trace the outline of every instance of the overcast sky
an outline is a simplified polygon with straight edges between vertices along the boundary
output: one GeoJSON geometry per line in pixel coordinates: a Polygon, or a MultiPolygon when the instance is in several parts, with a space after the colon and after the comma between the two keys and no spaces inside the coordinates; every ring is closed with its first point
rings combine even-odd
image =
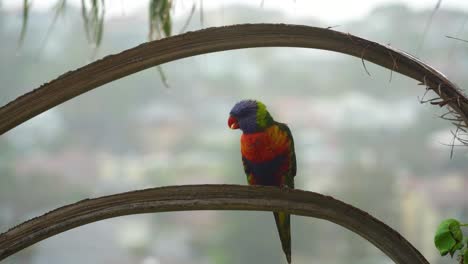
{"type": "MultiPolygon", "coordinates": [[[[405,3],[413,9],[433,8],[437,4],[438,0],[294,0],[264,0],[264,8],[281,10],[287,14],[297,17],[301,17],[305,16],[318,18],[324,22],[333,23],[357,19],[365,15],[371,10],[377,6],[384,4],[395,3],[405,3]]],[[[106,9],[106,16],[110,17],[123,15],[123,13],[128,14],[146,8],[148,4],[149,0],[106,0],[107,4],[106,9]]],[[[235,3],[241,3],[247,5],[259,7],[262,1],[260,0],[203,0],[204,10],[220,8],[235,3]]],[[[443,0],[440,8],[462,9],[468,11],[468,0],[443,0]]],[[[184,14],[190,10],[193,1],[200,3],[200,0],[175,0],[176,8],[176,16],[184,14]]],[[[58,0],[37,0],[33,2],[33,10],[42,10],[50,8],[58,0]]],[[[23,1],[17,0],[3,0],[3,5],[8,9],[21,7],[23,1]]],[[[81,0],[67,0],[71,4],[79,7],[81,0]]]]}

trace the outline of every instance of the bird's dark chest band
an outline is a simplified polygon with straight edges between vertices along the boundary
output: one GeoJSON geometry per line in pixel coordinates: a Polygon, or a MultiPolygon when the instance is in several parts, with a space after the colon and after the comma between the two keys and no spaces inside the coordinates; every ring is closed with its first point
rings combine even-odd
{"type": "Polygon", "coordinates": [[[284,167],[286,160],[287,156],[286,154],[282,154],[270,160],[261,162],[252,162],[244,158],[244,160],[249,171],[255,181],[255,184],[259,185],[263,185],[276,186],[281,185],[281,175],[284,174],[284,167]]]}

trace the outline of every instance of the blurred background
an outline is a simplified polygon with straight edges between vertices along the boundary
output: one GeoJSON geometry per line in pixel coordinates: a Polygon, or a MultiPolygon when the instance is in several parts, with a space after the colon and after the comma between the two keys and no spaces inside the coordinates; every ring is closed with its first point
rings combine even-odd
{"type": "MultiPolygon", "coordinates": [[[[367,62],[368,76],[360,59],[327,51],[293,48],[257,48],[202,55],[162,65],[170,88],[164,86],[156,68],[149,69],[111,83],[56,107],[0,136],[0,232],[4,232],[16,224],[60,206],[86,198],[145,188],[168,185],[221,183],[246,184],[241,164],[239,142],[240,133],[227,128],[228,112],[237,101],[247,98],[259,99],[267,105],[274,118],[289,125],[295,138],[298,163],[297,188],[330,195],[365,210],[397,230],[418,248],[431,263],[456,263],[454,259],[440,257],[432,242],[437,223],[446,218],[456,218],[468,222],[468,153],[466,148],[456,146],[450,159],[453,126],[438,117],[447,110],[419,102],[425,90],[415,81],[367,62]]],[[[4,263],[123,263],[159,264],[200,263],[285,263],[271,212],[196,211],[127,216],[103,221],[77,228],[41,242],[7,259],[4,263]]],[[[446,34],[468,40],[468,1],[463,1],[346,1],[226,1],[195,1],[196,10],[186,30],[240,23],[290,23],[333,28],[408,51],[440,70],[462,88],[468,85],[468,43],[446,38],[446,34]]],[[[97,49],[87,41],[79,1],[69,1],[65,11],[47,37],[56,1],[33,1],[28,18],[28,25],[23,44],[19,44],[23,16],[22,1],[2,0],[0,7],[0,106],[70,70],[78,68],[104,56],[128,49],[146,41],[148,37],[148,1],[107,1],[102,42],[97,49]]],[[[292,221],[293,263],[393,263],[390,259],[364,239],[337,225],[321,220],[295,216],[292,221]]],[[[183,28],[194,2],[178,0],[173,5],[173,34],[178,34],[183,28]]]]}

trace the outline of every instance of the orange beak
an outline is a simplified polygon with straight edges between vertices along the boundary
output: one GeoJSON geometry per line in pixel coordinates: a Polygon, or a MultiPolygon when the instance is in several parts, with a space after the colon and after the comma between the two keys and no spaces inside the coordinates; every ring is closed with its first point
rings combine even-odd
{"type": "Polygon", "coordinates": [[[239,127],[239,126],[238,122],[236,118],[232,116],[230,116],[228,120],[228,127],[232,129],[238,129],[239,127]]]}

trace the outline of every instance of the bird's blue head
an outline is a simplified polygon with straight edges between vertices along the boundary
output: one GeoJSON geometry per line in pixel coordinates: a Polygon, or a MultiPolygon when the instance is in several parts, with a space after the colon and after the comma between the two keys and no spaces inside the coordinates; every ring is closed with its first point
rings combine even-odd
{"type": "Polygon", "coordinates": [[[273,124],[273,120],[271,116],[262,102],[254,100],[242,100],[235,105],[230,112],[230,116],[228,120],[228,126],[232,129],[241,129],[245,133],[253,133],[262,131],[266,128],[273,124]]]}

